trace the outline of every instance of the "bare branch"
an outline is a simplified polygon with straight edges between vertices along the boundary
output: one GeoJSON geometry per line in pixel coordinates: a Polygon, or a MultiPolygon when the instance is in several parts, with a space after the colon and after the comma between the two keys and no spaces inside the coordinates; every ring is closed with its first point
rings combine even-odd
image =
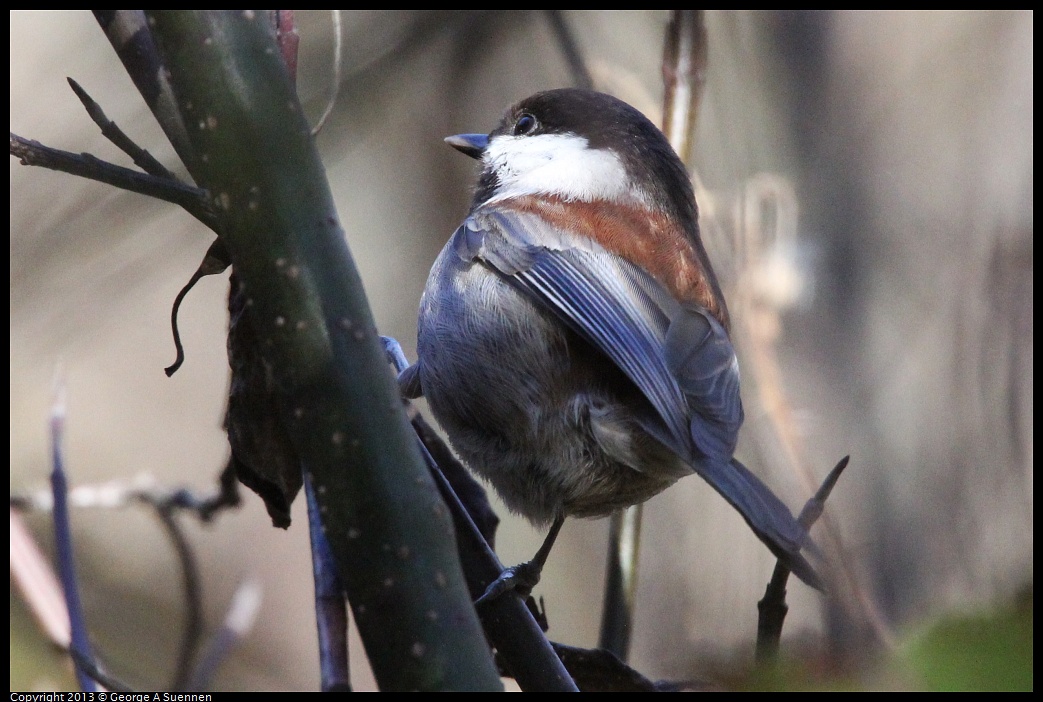
{"type": "Polygon", "coordinates": [[[212,230],[217,228],[216,218],[211,209],[206,191],[193,186],[144,173],[106,162],[87,153],[77,154],[52,148],[10,132],[10,154],[20,159],[21,165],[38,166],[109,184],[122,189],[152,197],[179,205],[212,230]]]}
{"type": "Polygon", "coordinates": [[[667,39],[662,67],[665,88],[663,132],[686,165],[691,166],[693,138],[702,91],[706,77],[708,50],[707,32],[704,23],[702,10],[674,10],[667,32],[667,39]]]}
{"type": "Polygon", "coordinates": [[[107,116],[102,109],[76,81],[70,77],[67,81],[87,111],[92,120],[99,126],[103,135],[133,160],[145,172],[157,177],[173,181],[178,181],[177,177],[158,161],[146,150],[140,147],[132,140],[113,122],[107,116]]]}
{"type": "MultiPolygon", "coordinates": [[[[760,662],[774,660],[777,656],[783,623],[789,608],[785,602],[786,588],[790,570],[779,561],[776,565],[764,596],[758,603],[758,630],[756,646],[756,659],[760,662]]],[[[826,501],[849,462],[849,456],[844,456],[830,472],[814,495],[807,501],[798,518],[798,522],[808,531],[823,513],[826,501]]]]}

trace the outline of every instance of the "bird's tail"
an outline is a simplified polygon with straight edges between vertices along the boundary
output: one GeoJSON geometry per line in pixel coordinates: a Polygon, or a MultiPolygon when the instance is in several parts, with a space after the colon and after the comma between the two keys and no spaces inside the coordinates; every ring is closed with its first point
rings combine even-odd
{"type": "Polygon", "coordinates": [[[802,553],[802,549],[815,556],[821,555],[805,528],[797,521],[783,502],[755,475],[734,457],[729,463],[714,462],[710,465],[699,466],[699,474],[727,500],[742,516],[757,536],[783,564],[809,586],[819,590],[823,589],[822,580],[802,553]]]}

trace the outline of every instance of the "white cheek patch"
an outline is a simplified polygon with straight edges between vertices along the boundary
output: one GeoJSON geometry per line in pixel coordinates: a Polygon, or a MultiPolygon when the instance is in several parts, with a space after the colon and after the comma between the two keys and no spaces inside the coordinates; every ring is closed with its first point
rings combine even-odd
{"type": "Polygon", "coordinates": [[[483,156],[483,162],[497,174],[499,187],[491,202],[528,195],[553,194],[568,200],[591,201],[597,199],[617,201],[633,201],[636,193],[632,190],[630,180],[618,155],[609,150],[589,148],[587,139],[573,134],[543,134],[535,136],[519,136],[499,135],[491,140],[483,156]]]}

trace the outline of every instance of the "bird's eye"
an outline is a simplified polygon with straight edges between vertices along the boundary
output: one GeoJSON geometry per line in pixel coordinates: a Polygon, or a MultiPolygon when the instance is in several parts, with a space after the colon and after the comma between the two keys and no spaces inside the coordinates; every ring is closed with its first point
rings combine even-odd
{"type": "Polygon", "coordinates": [[[534,132],[538,125],[536,118],[532,114],[524,113],[519,116],[514,126],[513,135],[518,136],[528,135],[534,132]]]}

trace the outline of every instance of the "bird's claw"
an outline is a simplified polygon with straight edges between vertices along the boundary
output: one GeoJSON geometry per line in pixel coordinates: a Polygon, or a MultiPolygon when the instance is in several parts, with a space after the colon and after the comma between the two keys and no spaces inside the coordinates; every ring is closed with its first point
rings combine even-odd
{"type": "Polygon", "coordinates": [[[380,338],[384,349],[387,360],[395,367],[396,372],[400,373],[410,366],[398,341],[392,337],[382,336],[380,338]]]}
{"type": "Polygon", "coordinates": [[[476,607],[492,601],[511,591],[515,592],[523,599],[527,598],[540,579],[542,566],[534,561],[530,561],[514,566],[505,568],[493,582],[489,584],[485,591],[475,602],[476,607]]]}

